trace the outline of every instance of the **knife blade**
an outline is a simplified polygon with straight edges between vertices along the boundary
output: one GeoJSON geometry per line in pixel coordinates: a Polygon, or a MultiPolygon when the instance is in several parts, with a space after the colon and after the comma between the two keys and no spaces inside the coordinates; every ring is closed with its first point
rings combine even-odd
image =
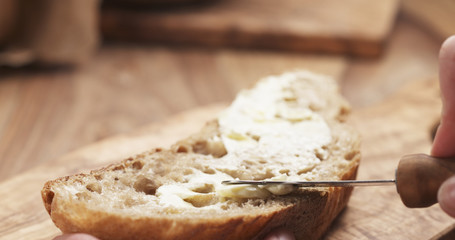
{"type": "Polygon", "coordinates": [[[292,185],[302,187],[345,187],[368,186],[391,185],[396,185],[396,189],[402,201],[407,207],[414,208],[428,207],[437,202],[437,195],[439,188],[444,181],[455,175],[455,157],[445,158],[440,158],[434,157],[424,154],[410,154],[402,157],[399,162],[396,172],[396,180],[350,180],[328,181],[276,181],[262,180],[258,181],[250,180],[230,180],[221,182],[224,184],[240,184],[263,185],[279,184],[292,185]]]}
{"type": "Polygon", "coordinates": [[[326,181],[277,181],[267,180],[263,181],[245,180],[227,180],[222,182],[222,184],[231,185],[239,185],[243,184],[258,185],[277,185],[275,184],[284,185],[291,185],[301,187],[346,187],[369,186],[395,185],[396,180],[348,180],[326,181]]]}

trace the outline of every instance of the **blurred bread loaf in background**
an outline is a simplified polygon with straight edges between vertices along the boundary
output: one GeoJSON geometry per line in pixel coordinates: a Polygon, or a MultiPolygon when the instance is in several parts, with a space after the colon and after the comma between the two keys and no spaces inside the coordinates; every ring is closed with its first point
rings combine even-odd
{"type": "Polygon", "coordinates": [[[0,65],[17,66],[21,66],[36,62],[46,64],[57,65],[78,64],[90,57],[97,47],[99,42],[98,25],[98,0],[67,0],[63,1],[55,0],[38,0],[34,1],[26,0],[5,0],[0,2],[0,65]]]}

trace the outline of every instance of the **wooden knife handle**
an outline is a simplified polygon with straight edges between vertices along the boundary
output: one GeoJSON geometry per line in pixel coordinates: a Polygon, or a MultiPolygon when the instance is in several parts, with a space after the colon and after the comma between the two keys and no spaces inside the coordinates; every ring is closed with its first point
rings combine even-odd
{"type": "Polygon", "coordinates": [[[396,173],[396,181],[397,189],[402,201],[407,207],[416,208],[428,207],[436,203],[437,203],[437,195],[439,188],[444,181],[450,177],[455,175],[455,157],[447,158],[438,158],[423,154],[412,154],[401,157],[396,173]]]}

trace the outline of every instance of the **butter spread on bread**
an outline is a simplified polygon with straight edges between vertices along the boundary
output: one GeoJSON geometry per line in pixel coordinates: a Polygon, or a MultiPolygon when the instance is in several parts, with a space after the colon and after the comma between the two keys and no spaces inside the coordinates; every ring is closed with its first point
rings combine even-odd
{"type": "Polygon", "coordinates": [[[306,85],[306,78],[311,78],[310,73],[302,73],[298,74],[285,74],[278,77],[273,76],[260,80],[254,88],[240,92],[230,107],[220,114],[218,120],[221,138],[216,136],[208,141],[212,144],[225,149],[226,154],[220,158],[214,159],[209,164],[216,174],[207,174],[197,171],[188,177],[192,179],[187,183],[171,186],[165,185],[157,189],[157,194],[163,205],[175,204],[181,207],[192,206],[183,200],[205,193],[196,193],[190,190],[202,184],[210,184],[220,197],[235,198],[266,198],[272,194],[283,195],[291,192],[294,187],[285,185],[263,186],[242,185],[230,186],[222,185],[220,181],[234,179],[223,172],[230,171],[239,171],[252,172],[251,176],[263,176],[260,180],[313,180],[311,170],[327,156],[327,146],[331,140],[330,130],[322,116],[312,111],[307,100],[298,97],[297,89],[304,89],[306,85]],[[263,168],[254,170],[254,165],[261,162],[265,163],[263,168]]]}

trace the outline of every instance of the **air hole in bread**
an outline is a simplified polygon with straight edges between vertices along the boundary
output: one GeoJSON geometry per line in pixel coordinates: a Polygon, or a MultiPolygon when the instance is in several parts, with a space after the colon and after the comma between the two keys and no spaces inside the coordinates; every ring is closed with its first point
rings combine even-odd
{"type": "Polygon", "coordinates": [[[90,191],[91,192],[95,192],[99,194],[101,194],[102,190],[102,186],[97,182],[93,182],[95,183],[90,183],[86,185],[86,189],[90,191]]]}
{"type": "Polygon", "coordinates": [[[321,161],[325,160],[324,159],[324,156],[322,152],[321,154],[321,152],[316,150],[315,152],[315,156],[321,161]]]}
{"type": "Polygon", "coordinates": [[[260,138],[260,136],[253,134],[248,132],[248,133],[245,134],[250,137],[252,139],[258,142],[259,142],[260,138]]]}
{"type": "Polygon", "coordinates": [[[216,173],[216,171],[214,169],[207,166],[206,165],[202,171],[203,173],[212,175],[216,173]]]}
{"type": "Polygon", "coordinates": [[[308,167],[301,169],[296,173],[299,175],[301,175],[309,172],[314,169],[314,166],[309,166],[311,167],[308,167]]]}
{"type": "Polygon", "coordinates": [[[101,174],[96,174],[94,175],[95,179],[99,181],[103,179],[103,175],[101,174]]]}
{"type": "Polygon", "coordinates": [[[162,152],[163,149],[161,148],[157,148],[156,147],[155,152],[162,152]]]}
{"type": "Polygon", "coordinates": [[[86,200],[90,198],[89,194],[86,192],[78,192],[80,193],[76,193],[76,198],[77,196],[78,200],[86,200]]]}
{"type": "Polygon", "coordinates": [[[244,179],[261,180],[269,179],[277,176],[270,170],[272,169],[266,169],[264,172],[264,169],[258,168],[259,172],[256,172],[256,173],[252,175],[250,174],[246,174],[242,173],[242,175],[240,178],[244,179]]]}
{"type": "Polygon", "coordinates": [[[199,193],[210,193],[215,191],[215,189],[213,185],[211,184],[205,184],[196,188],[192,189],[192,191],[199,193]]]}
{"type": "Polygon", "coordinates": [[[123,207],[122,205],[118,206],[121,208],[125,208],[138,207],[140,205],[146,203],[143,200],[136,198],[135,197],[131,195],[126,195],[128,196],[124,196],[123,207]]]}
{"type": "Polygon", "coordinates": [[[314,149],[314,153],[317,158],[321,161],[323,161],[327,158],[326,154],[327,154],[328,147],[326,145],[322,145],[324,146],[321,146],[321,148],[314,149]]]}
{"type": "Polygon", "coordinates": [[[212,205],[218,203],[218,199],[215,194],[216,193],[210,193],[206,194],[200,194],[183,200],[193,205],[194,207],[198,208],[207,206],[212,205]]]}
{"type": "Polygon", "coordinates": [[[156,191],[156,190],[158,187],[155,181],[146,177],[143,175],[139,175],[133,186],[136,191],[138,192],[142,192],[148,195],[155,195],[156,191]]]}
{"type": "Polygon", "coordinates": [[[258,207],[259,207],[264,204],[264,200],[260,199],[251,199],[247,202],[253,206],[258,207]]]}
{"type": "Polygon", "coordinates": [[[221,141],[212,139],[207,141],[205,140],[196,141],[192,146],[192,151],[199,154],[206,155],[211,155],[216,158],[220,158],[225,155],[227,154],[227,152],[224,145],[221,141]]]}
{"type": "Polygon", "coordinates": [[[209,154],[207,150],[207,141],[198,141],[191,147],[193,147],[193,151],[196,153],[207,155],[209,154]]]}
{"type": "Polygon", "coordinates": [[[49,191],[46,196],[46,203],[50,205],[51,204],[52,204],[53,199],[55,195],[56,194],[52,191],[49,191]]]}
{"type": "Polygon", "coordinates": [[[189,175],[194,173],[195,172],[191,169],[185,169],[183,173],[185,175],[189,175]]]}
{"type": "Polygon", "coordinates": [[[119,170],[124,170],[124,166],[122,165],[116,165],[118,166],[114,166],[112,170],[116,171],[119,170]]]}
{"type": "Polygon", "coordinates": [[[207,142],[207,152],[211,155],[216,158],[220,158],[227,154],[227,151],[223,142],[218,138],[219,139],[212,139],[207,142]]]}
{"type": "Polygon", "coordinates": [[[135,161],[135,163],[134,161],[132,165],[131,165],[133,169],[139,170],[143,168],[144,164],[142,161],[135,161]]]}
{"type": "Polygon", "coordinates": [[[276,176],[270,169],[267,169],[265,174],[264,179],[272,178],[276,176]]]}
{"type": "Polygon", "coordinates": [[[351,151],[351,152],[346,153],[344,156],[345,159],[349,161],[353,159],[356,155],[356,152],[351,151]]]}
{"type": "Polygon", "coordinates": [[[315,112],[319,111],[319,109],[320,111],[322,107],[319,105],[315,103],[310,103],[308,107],[309,109],[315,112]]]}
{"type": "Polygon", "coordinates": [[[256,162],[251,160],[244,160],[243,163],[243,165],[247,166],[251,166],[256,164],[256,162]]]}
{"type": "Polygon", "coordinates": [[[177,152],[178,153],[187,153],[188,152],[188,148],[184,146],[180,145],[179,147],[178,145],[177,152]]]}
{"type": "Polygon", "coordinates": [[[339,111],[339,115],[341,116],[345,116],[346,115],[350,112],[349,108],[345,107],[341,107],[339,111]]]}
{"type": "Polygon", "coordinates": [[[232,169],[218,169],[219,171],[228,175],[233,178],[241,178],[241,171],[232,169]]]}
{"type": "Polygon", "coordinates": [[[283,99],[287,102],[296,102],[297,101],[297,97],[293,96],[291,97],[286,97],[283,99]]]}
{"type": "Polygon", "coordinates": [[[280,172],[278,173],[289,175],[287,174],[291,171],[288,169],[282,169],[278,171],[280,172]]]}

